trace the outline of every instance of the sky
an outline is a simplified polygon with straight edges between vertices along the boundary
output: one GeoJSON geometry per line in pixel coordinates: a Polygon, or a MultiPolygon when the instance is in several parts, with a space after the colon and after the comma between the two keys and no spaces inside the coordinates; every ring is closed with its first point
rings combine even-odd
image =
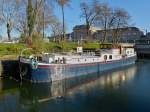
{"type": "MultiPolygon", "coordinates": [[[[150,31],[150,12],[149,14],[150,8],[150,0],[98,0],[103,3],[104,2],[109,4],[110,6],[115,8],[116,7],[123,8],[128,12],[131,17],[131,24],[132,24],[137,27],[141,29],[143,32],[150,31]]],[[[81,14],[80,3],[84,1],[87,2],[91,3],[94,0],[71,0],[71,4],[70,2],[69,6],[65,7],[65,23],[67,27],[67,33],[73,32],[72,31],[73,27],[76,25],[84,24],[85,23],[84,19],[81,19],[80,16],[81,14]]],[[[57,17],[61,20],[62,20],[61,10],[59,6],[55,4],[54,8],[54,12],[57,17]]],[[[3,36],[7,37],[7,35],[6,31],[4,27],[0,28],[0,34],[3,36]]],[[[12,32],[13,36],[19,36],[15,33],[17,32],[12,32]]],[[[50,35],[49,31],[47,34],[48,35],[50,35]]]]}
{"type": "MultiPolygon", "coordinates": [[[[131,17],[131,24],[139,28],[145,33],[147,31],[145,30],[150,31],[150,12],[149,14],[150,8],[150,0],[98,0],[103,3],[104,2],[109,4],[110,6],[115,8],[116,7],[123,8],[128,12],[131,17]]],[[[88,2],[92,2],[94,0],[72,0],[69,6],[65,8],[65,19],[67,27],[67,31],[68,33],[73,31],[72,30],[73,26],[78,25],[85,23],[85,21],[84,20],[80,18],[81,13],[80,10],[80,2],[84,1],[88,2]]],[[[55,8],[55,12],[57,16],[61,19],[61,10],[57,5],[55,8]]]]}

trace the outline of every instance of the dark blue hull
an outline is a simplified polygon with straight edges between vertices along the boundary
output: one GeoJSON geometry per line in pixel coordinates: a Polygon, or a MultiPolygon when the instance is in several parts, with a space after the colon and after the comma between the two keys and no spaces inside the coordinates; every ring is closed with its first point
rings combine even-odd
{"type": "Polygon", "coordinates": [[[135,57],[132,57],[120,60],[108,62],[98,63],[80,64],[61,64],[43,65],[38,65],[37,69],[32,69],[32,67],[28,64],[22,63],[22,68],[23,79],[28,80],[32,82],[39,83],[46,82],[50,82],[54,81],[61,80],[65,79],[79,76],[84,75],[95,73],[99,74],[104,71],[110,70],[121,67],[127,66],[135,63],[136,59],[136,55],[135,57]]]}

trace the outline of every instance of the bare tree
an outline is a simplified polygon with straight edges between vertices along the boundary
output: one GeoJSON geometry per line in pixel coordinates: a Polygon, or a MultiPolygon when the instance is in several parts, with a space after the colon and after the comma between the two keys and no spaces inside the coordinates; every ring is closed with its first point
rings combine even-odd
{"type": "Polygon", "coordinates": [[[22,6],[19,8],[19,12],[18,10],[16,21],[14,25],[15,29],[22,35],[25,37],[27,37],[28,33],[28,29],[27,26],[28,28],[27,24],[27,20],[26,11],[27,1],[22,0],[20,4],[22,6]]]}
{"type": "Polygon", "coordinates": [[[102,43],[107,42],[108,30],[112,28],[115,17],[113,13],[111,8],[110,8],[108,4],[101,4],[100,8],[101,6],[101,11],[97,17],[95,23],[95,25],[97,25],[101,27],[103,31],[103,38],[102,43]]]}
{"type": "Polygon", "coordinates": [[[26,8],[22,8],[22,12],[21,10],[19,14],[20,16],[20,18],[18,18],[18,23],[16,27],[17,30],[22,33],[26,35],[24,36],[28,36],[31,37],[33,32],[39,33],[42,34],[43,32],[43,38],[45,34],[45,32],[44,32],[46,28],[47,28],[51,21],[52,16],[53,18],[52,7],[51,9],[52,5],[51,2],[48,0],[28,0],[24,1],[24,0],[22,2],[23,5],[22,6],[26,8]]]}
{"type": "Polygon", "coordinates": [[[60,41],[61,37],[63,33],[62,27],[64,26],[58,21],[60,20],[56,19],[55,20],[55,21],[51,23],[50,27],[51,25],[52,37],[54,37],[54,41],[60,41]]]}
{"type": "Polygon", "coordinates": [[[121,8],[116,8],[114,11],[114,16],[115,14],[114,18],[115,17],[113,25],[113,29],[114,29],[112,33],[113,33],[113,39],[114,43],[118,43],[120,35],[123,33],[122,28],[128,27],[129,25],[130,16],[129,16],[128,12],[121,8]]]}
{"type": "Polygon", "coordinates": [[[108,34],[111,35],[112,35],[113,40],[114,44],[115,42],[116,44],[119,39],[119,36],[122,32],[121,28],[127,27],[129,22],[130,17],[128,13],[129,12],[127,12],[123,9],[119,8],[113,9],[107,4],[103,3],[105,4],[102,4],[98,7],[100,7],[100,12],[96,18],[94,22],[94,24],[102,28],[103,34],[103,38],[102,43],[107,42],[108,42],[108,34]]]}
{"type": "Polygon", "coordinates": [[[8,40],[11,40],[11,32],[14,27],[15,19],[16,21],[18,10],[19,12],[20,2],[22,0],[0,0],[0,14],[1,20],[0,22],[6,26],[7,30],[8,40]]]}
{"type": "Polygon", "coordinates": [[[18,16],[20,18],[16,18],[17,20],[15,27],[17,30],[18,31],[26,37],[29,36],[29,38],[32,34],[32,32],[36,32],[42,34],[43,32],[43,38],[45,34],[45,32],[44,32],[47,27],[48,29],[48,27],[52,21],[54,15],[53,14],[52,7],[51,9],[52,5],[51,2],[48,0],[22,0],[21,5],[21,7],[19,11],[18,16]]]}
{"type": "Polygon", "coordinates": [[[27,9],[27,21],[28,25],[27,23],[28,27],[29,37],[33,34],[32,33],[34,30],[38,15],[42,5],[42,0],[28,0],[27,6],[26,11],[27,9]]]}
{"type": "Polygon", "coordinates": [[[101,10],[100,3],[96,0],[94,0],[92,6],[86,3],[87,2],[82,2],[80,5],[82,13],[81,16],[83,18],[85,18],[86,22],[86,26],[87,38],[88,41],[89,37],[89,30],[91,26],[100,12],[101,10]]]}
{"type": "Polygon", "coordinates": [[[49,27],[52,22],[53,22],[54,18],[54,17],[51,6],[50,5],[46,0],[44,0],[41,7],[39,7],[36,19],[36,23],[35,28],[36,32],[42,33],[40,32],[43,31],[43,38],[44,36],[44,30],[49,27]]]}
{"type": "Polygon", "coordinates": [[[60,40],[64,40],[65,38],[65,18],[64,9],[65,5],[69,5],[67,4],[72,0],[56,0],[59,5],[61,6],[62,14],[63,18],[62,16],[63,24],[63,38],[60,40]]]}

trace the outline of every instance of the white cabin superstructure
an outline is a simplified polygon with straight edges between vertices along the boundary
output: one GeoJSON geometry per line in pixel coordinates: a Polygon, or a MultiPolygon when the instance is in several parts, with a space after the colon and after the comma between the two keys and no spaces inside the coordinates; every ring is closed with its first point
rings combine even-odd
{"type": "Polygon", "coordinates": [[[134,56],[136,56],[136,54],[134,50],[134,48],[130,47],[124,47],[120,49],[120,48],[105,49],[101,49],[100,52],[100,56],[96,56],[94,52],[88,53],[84,53],[83,54],[82,49],[83,48],[79,47],[77,49],[77,54],[47,54],[49,53],[44,54],[42,58],[42,62],[44,62],[50,64],[82,64],[91,63],[106,62],[118,60],[121,60],[122,58],[126,58],[134,56]]]}

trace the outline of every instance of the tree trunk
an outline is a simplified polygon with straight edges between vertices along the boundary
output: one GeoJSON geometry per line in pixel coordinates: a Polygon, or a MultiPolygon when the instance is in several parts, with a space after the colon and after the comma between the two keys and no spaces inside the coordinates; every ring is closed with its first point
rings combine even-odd
{"type": "Polygon", "coordinates": [[[91,40],[90,39],[89,36],[89,32],[90,26],[88,20],[86,23],[86,29],[87,37],[87,41],[91,40]]]}
{"type": "Polygon", "coordinates": [[[64,18],[65,20],[64,15],[64,5],[62,5],[62,10],[63,22],[63,38],[61,40],[63,41],[65,38],[65,22],[64,18]]]}
{"type": "Polygon", "coordinates": [[[105,25],[104,28],[104,35],[103,42],[101,43],[106,43],[107,41],[107,30],[108,32],[107,25],[107,18],[104,24],[105,25]]]}
{"type": "Polygon", "coordinates": [[[105,29],[104,32],[103,41],[102,39],[102,44],[106,43],[107,41],[107,29],[105,29]]]}
{"type": "Polygon", "coordinates": [[[43,0],[43,39],[45,36],[45,5],[44,7],[45,0],[43,0]]]}
{"type": "Polygon", "coordinates": [[[35,22],[36,11],[35,13],[32,5],[32,0],[28,0],[27,13],[27,18],[28,30],[28,34],[30,38],[31,36],[34,28],[35,22]]]}
{"type": "Polygon", "coordinates": [[[45,36],[45,16],[44,18],[45,15],[43,11],[43,39],[45,36]]]}
{"type": "Polygon", "coordinates": [[[86,9],[84,9],[85,13],[86,18],[85,16],[86,20],[86,30],[87,36],[86,34],[87,37],[86,38],[88,42],[89,38],[89,34],[90,24],[88,18],[87,12],[86,9]]]}
{"type": "Polygon", "coordinates": [[[7,32],[9,42],[11,39],[11,35],[10,34],[11,30],[10,25],[11,24],[7,23],[7,32]]]}

